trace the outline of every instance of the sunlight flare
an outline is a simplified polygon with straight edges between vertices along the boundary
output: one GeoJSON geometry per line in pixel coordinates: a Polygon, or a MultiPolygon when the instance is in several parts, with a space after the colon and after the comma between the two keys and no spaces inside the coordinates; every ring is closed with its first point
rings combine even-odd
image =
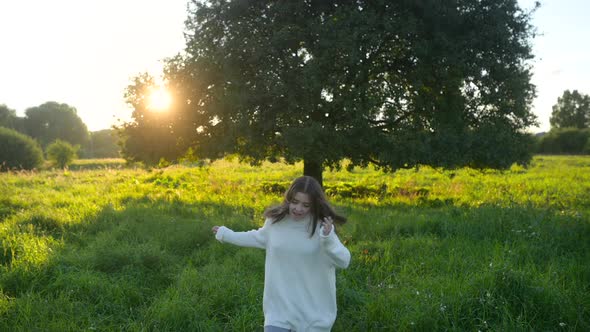
{"type": "Polygon", "coordinates": [[[157,112],[161,112],[166,111],[170,108],[172,102],[172,98],[169,92],[163,87],[159,87],[151,90],[150,93],[148,103],[148,108],[153,111],[157,112]]]}

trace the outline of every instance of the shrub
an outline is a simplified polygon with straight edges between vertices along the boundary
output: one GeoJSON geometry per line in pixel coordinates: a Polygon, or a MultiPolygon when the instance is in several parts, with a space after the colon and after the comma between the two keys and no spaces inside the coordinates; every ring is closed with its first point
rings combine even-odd
{"type": "Polygon", "coordinates": [[[538,148],[539,148],[538,152],[552,154],[580,154],[587,153],[585,147],[590,136],[590,129],[564,128],[562,129],[552,130],[550,133],[540,138],[539,144],[538,148]]]}
{"type": "Polygon", "coordinates": [[[70,164],[78,156],[76,155],[78,148],[74,147],[70,144],[64,141],[58,139],[47,147],[47,153],[48,159],[52,161],[56,166],[60,168],[64,168],[70,164]]]}
{"type": "Polygon", "coordinates": [[[43,161],[43,153],[38,143],[30,137],[11,129],[0,127],[0,171],[6,171],[12,169],[25,169],[29,170],[39,167],[43,161]]]}

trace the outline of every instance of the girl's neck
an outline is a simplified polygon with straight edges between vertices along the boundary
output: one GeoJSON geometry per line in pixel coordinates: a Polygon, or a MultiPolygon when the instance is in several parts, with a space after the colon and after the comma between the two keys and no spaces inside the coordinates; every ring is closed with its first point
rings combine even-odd
{"type": "Polygon", "coordinates": [[[296,222],[306,222],[310,221],[311,217],[311,214],[308,214],[304,216],[297,218],[293,217],[292,215],[288,214],[288,218],[296,222]]]}

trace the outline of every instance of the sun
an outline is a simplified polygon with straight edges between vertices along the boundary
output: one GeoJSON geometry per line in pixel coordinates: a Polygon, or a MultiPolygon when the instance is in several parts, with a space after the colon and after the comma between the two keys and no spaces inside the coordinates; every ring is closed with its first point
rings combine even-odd
{"type": "Polygon", "coordinates": [[[148,104],[148,109],[158,112],[162,112],[167,110],[171,107],[172,99],[170,93],[166,89],[162,87],[158,87],[151,90],[149,95],[148,104]]]}

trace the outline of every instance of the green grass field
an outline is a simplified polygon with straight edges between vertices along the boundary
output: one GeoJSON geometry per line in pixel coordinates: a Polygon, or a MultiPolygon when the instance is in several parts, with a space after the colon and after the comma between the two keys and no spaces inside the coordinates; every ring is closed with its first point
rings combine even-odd
{"type": "MultiPolygon", "coordinates": [[[[210,228],[221,223],[239,231],[260,227],[264,208],[280,201],[281,189],[302,172],[302,165],[266,164],[258,168],[223,160],[203,167],[175,166],[159,170],[130,169],[117,160],[78,162],[67,171],[0,173],[0,331],[261,331],[264,251],[223,245],[214,240],[210,228]]],[[[324,172],[325,187],[337,209],[349,217],[349,222],[339,229],[340,238],[352,252],[351,266],[337,273],[339,313],[333,331],[590,331],[590,157],[538,156],[528,169],[515,166],[506,172],[464,169],[445,171],[425,167],[387,175],[369,168],[324,172]]]]}

